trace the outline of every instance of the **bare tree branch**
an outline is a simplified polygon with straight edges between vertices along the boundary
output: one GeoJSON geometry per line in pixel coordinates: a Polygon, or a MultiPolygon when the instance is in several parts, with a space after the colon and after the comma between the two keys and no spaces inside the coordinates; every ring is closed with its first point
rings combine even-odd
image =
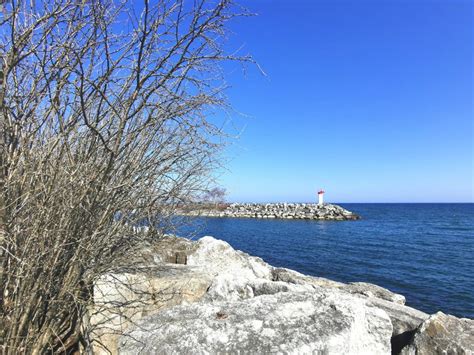
{"type": "Polygon", "coordinates": [[[225,23],[243,13],[229,0],[172,0],[144,1],[139,6],[135,1],[89,0],[56,0],[44,2],[12,0],[0,21],[0,54],[2,61],[0,92],[0,243],[1,254],[0,341],[4,354],[60,352],[70,353],[80,346],[90,346],[91,325],[87,321],[93,297],[93,285],[99,278],[118,269],[173,226],[175,209],[178,204],[196,199],[208,185],[212,171],[217,165],[224,134],[220,125],[208,119],[217,109],[226,107],[225,88],[220,62],[232,60],[250,62],[252,58],[226,54],[222,46],[226,36],[225,23]],[[150,225],[146,232],[137,233],[135,226],[150,225]]]}

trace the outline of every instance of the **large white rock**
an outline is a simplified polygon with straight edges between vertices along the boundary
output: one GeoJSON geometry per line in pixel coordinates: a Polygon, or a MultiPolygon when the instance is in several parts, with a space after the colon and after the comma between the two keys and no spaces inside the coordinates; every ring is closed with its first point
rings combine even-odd
{"type": "Polygon", "coordinates": [[[391,319],[393,326],[394,345],[398,348],[405,345],[411,335],[410,332],[414,331],[421,323],[429,317],[428,314],[404,305],[405,297],[373,284],[365,283],[358,283],[346,284],[330,280],[323,278],[304,275],[293,270],[281,268],[273,268],[273,280],[283,281],[286,284],[294,285],[320,287],[327,289],[337,289],[367,300],[365,301],[372,306],[379,308],[385,311],[391,319]]]}
{"type": "Polygon", "coordinates": [[[212,275],[213,279],[212,283],[207,292],[206,298],[210,300],[237,300],[255,296],[253,284],[260,285],[263,281],[272,279],[272,267],[266,263],[260,258],[254,257],[240,251],[233,249],[227,242],[207,236],[197,241],[197,245],[193,253],[188,256],[187,264],[198,268],[212,275]]]}
{"type": "Polygon", "coordinates": [[[322,289],[311,292],[284,292],[237,301],[221,301],[182,306],[178,306],[143,319],[137,326],[120,338],[119,354],[219,354],[227,353],[240,354],[260,354],[269,353],[292,354],[389,354],[392,329],[390,321],[386,313],[376,308],[367,306],[362,299],[355,298],[335,290],[330,292],[322,289]]]}
{"type": "Polygon", "coordinates": [[[248,279],[261,278],[271,279],[271,273],[272,267],[260,258],[249,255],[241,251],[234,250],[227,242],[208,236],[206,236],[197,240],[195,249],[188,257],[187,264],[190,266],[197,266],[208,271],[208,272],[216,275],[225,273],[244,277],[248,279]]]}
{"type": "Polygon", "coordinates": [[[319,277],[309,276],[296,272],[296,271],[284,268],[272,268],[272,276],[274,281],[283,281],[287,283],[302,285],[311,285],[329,288],[335,288],[340,289],[352,294],[359,294],[368,297],[373,297],[396,303],[403,305],[405,304],[405,296],[390,291],[377,285],[361,282],[355,282],[348,284],[343,283],[319,277]]]}
{"type": "Polygon", "coordinates": [[[393,302],[390,302],[386,300],[375,297],[367,297],[367,303],[375,307],[379,308],[383,310],[388,314],[391,319],[394,329],[394,336],[411,331],[415,330],[421,323],[429,317],[429,315],[423,312],[413,308],[393,302]]]}
{"type": "Polygon", "coordinates": [[[94,286],[94,299],[95,307],[91,310],[89,318],[90,326],[93,331],[92,337],[95,339],[94,348],[94,354],[117,354],[117,339],[122,332],[129,327],[135,325],[138,320],[149,315],[179,304],[195,302],[204,296],[211,283],[211,279],[208,274],[179,265],[168,265],[164,267],[157,267],[138,273],[107,274],[100,278],[94,286]]]}
{"type": "MultiPolygon", "coordinates": [[[[260,334],[242,333],[248,344],[259,344],[255,351],[249,348],[249,352],[256,353],[267,348],[271,341],[276,343],[280,352],[309,352],[321,349],[323,343],[336,344],[331,349],[347,353],[361,351],[362,343],[383,353],[390,336],[399,350],[412,338],[406,338],[428,315],[403,305],[404,297],[374,285],[362,283],[348,285],[322,278],[304,275],[292,270],[272,267],[261,259],[234,249],[226,242],[210,237],[205,237],[196,242],[170,237],[157,244],[153,256],[148,259],[156,264],[152,272],[129,274],[108,275],[97,282],[95,289],[95,299],[99,308],[102,303],[107,311],[99,313],[92,319],[109,331],[96,332],[100,340],[116,354],[118,334],[128,329],[145,342],[148,330],[151,338],[158,336],[153,329],[166,329],[166,337],[160,351],[186,352],[181,343],[180,336],[196,337],[209,346],[210,352],[221,348],[219,337],[211,337],[205,332],[240,331],[241,324],[244,330],[259,322],[264,322],[267,328],[275,327],[275,334],[268,330],[260,334]],[[295,336],[295,342],[283,343],[285,323],[289,325],[288,336],[295,336]],[[288,315],[294,308],[294,304],[303,305],[292,315],[288,315]],[[360,331],[360,343],[350,337],[360,331]],[[325,333],[325,323],[333,328],[329,334],[325,333]],[[344,323],[344,328],[338,336],[337,327],[344,323]],[[177,305],[196,302],[187,308],[177,305]],[[221,310],[223,319],[214,319],[221,310]],[[372,327],[376,330],[373,337],[365,333],[372,333],[372,327]],[[350,348],[341,347],[343,343],[349,344],[350,348]],[[187,263],[180,266],[172,263],[187,263]],[[222,331],[221,324],[226,324],[222,331]]],[[[225,333],[229,340],[226,346],[231,349],[239,344],[239,339],[225,333]]],[[[126,354],[131,348],[138,350],[139,343],[124,342],[122,349],[126,354]]],[[[147,348],[152,354],[157,349],[147,348]]]]}

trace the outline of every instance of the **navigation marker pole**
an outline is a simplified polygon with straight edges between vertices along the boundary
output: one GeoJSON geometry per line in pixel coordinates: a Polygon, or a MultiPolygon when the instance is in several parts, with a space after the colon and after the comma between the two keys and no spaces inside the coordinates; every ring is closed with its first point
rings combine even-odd
{"type": "Polygon", "coordinates": [[[324,198],[323,198],[325,191],[321,189],[318,192],[318,205],[323,205],[324,203],[324,198]]]}

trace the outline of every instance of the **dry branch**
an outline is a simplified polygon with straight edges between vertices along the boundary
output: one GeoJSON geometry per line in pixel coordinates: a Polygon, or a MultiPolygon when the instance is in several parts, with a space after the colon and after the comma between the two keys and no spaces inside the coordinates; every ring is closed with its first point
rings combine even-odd
{"type": "Polygon", "coordinates": [[[227,103],[223,94],[225,86],[219,64],[227,60],[250,61],[248,57],[226,55],[222,46],[227,21],[242,14],[229,0],[160,0],[151,2],[80,0],[26,1],[9,2],[0,24],[0,53],[3,64],[2,73],[4,77],[0,99],[0,246],[1,250],[0,337],[3,352],[7,354],[73,352],[79,348],[90,349],[86,313],[92,301],[93,284],[103,275],[114,272],[172,226],[175,206],[194,200],[207,186],[224,138],[221,126],[207,118],[227,103]],[[145,233],[135,233],[136,225],[152,225],[145,233]]]}

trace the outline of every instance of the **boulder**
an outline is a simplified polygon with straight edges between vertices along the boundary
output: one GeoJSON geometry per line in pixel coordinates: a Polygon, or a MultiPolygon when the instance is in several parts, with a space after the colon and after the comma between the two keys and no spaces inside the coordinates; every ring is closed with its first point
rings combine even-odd
{"type": "MultiPolygon", "coordinates": [[[[170,237],[155,245],[155,258],[147,257],[146,263],[153,266],[134,273],[126,272],[106,275],[95,284],[94,297],[98,308],[110,307],[92,317],[93,324],[101,324],[102,330],[95,333],[97,338],[116,353],[118,334],[127,328],[138,340],[132,344],[123,338],[122,352],[131,353],[139,348],[139,341],[146,341],[146,332],[140,333],[144,328],[150,330],[155,349],[146,345],[144,349],[150,353],[169,352],[184,352],[196,346],[196,352],[205,352],[204,348],[197,346],[196,342],[212,342],[210,352],[219,351],[266,352],[271,351],[303,353],[320,350],[332,353],[358,353],[374,352],[375,346],[364,349],[347,334],[357,333],[369,344],[375,340],[365,333],[372,326],[378,329],[374,334],[389,334],[388,338],[394,354],[416,348],[413,335],[419,333],[419,327],[430,315],[404,305],[405,298],[384,288],[368,283],[355,283],[347,284],[318,277],[308,276],[289,269],[272,267],[261,259],[234,249],[226,242],[205,236],[196,242],[170,237]],[[253,333],[249,330],[255,322],[265,324],[265,332],[253,333]],[[170,324],[160,324],[167,331],[161,335],[152,332],[160,323],[170,320],[170,324]],[[285,313],[295,305],[306,304],[295,312],[295,319],[285,313]],[[191,339],[187,346],[176,339],[189,332],[191,339]],[[284,328],[285,322],[296,325],[285,333],[284,328]],[[242,343],[233,336],[233,331],[242,335],[242,343]],[[224,342],[220,342],[213,334],[222,334],[224,342]],[[324,333],[323,324],[328,324],[330,333],[324,333]],[[344,325],[339,334],[336,330],[341,321],[344,325]],[[284,343],[285,335],[294,340],[284,343]],[[194,328],[194,322],[201,325],[203,329],[194,328]],[[308,321],[308,317],[315,323],[313,327],[308,321]],[[271,308],[278,311],[272,316],[271,308]],[[327,349],[321,346],[325,343],[329,344],[327,349]],[[194,306],[184,306],[194,301],[194,306]],[[264,335],[272,333],[268,340],[264,335]],[[270,340],[276,344],[270,348],[270,340]],[[269,330],[274,325],[274,333],[269,330]],[[254,345],[256,351],[250,351],[254,345]],[[335,322],[330,323],[331,316],[335,322]],[[175,327],[186,327],[180,330],[175,327]]],[[[455,331],[460,331],[451,322],[445,321],[455,331]]],[[[385,351],[386,345],[379,345],[380,354],[385,351]]],[[[415,339],[423,339],[421,334],[415,339]]]]}
{"type": "Polygon", "coordinates": [[[398,351],[410,341],[414,331],[429,315],[420,311],[404,305],[405,297],[373,284],[357,282],[357,283],[346,284],[319,277],[308,276],[289,269],[279,268],[274,268],[272,271],[273,280],[298,285],[311,285],[314,287],[321,287],[325,289],[338,289],[358,297],[364,298],[369,305],[382,309],[387,313],[393,325],[392,340],[392,346],[398,351]]]}
{"type": "Polygon", "coordinates": [[[368,283],[362,282],[355,282],[351,283],[344,287],[345,290],[351,293],[357,293],[362,294],[369,297],[375,297],[392,302],[404,305],[406,300],[404,296],[399,294],[394,293],[386,289],[376,285],[368,283]]]}
{"type": "Polygon", "coordinates": [[[206,298],[212,300],[237,300],[254,296],[252,285],[254,283],[258,283],[263,280],[271,280],[272,267],[266,263],[260,258],[251,256],[247,254],[232,248],[227,242],[210,237],[203,237],[196,243],[196,247],[193,253],[188,256],[188,264],[210,274],[212,278],[212,282],[206,294],[206,298]]]}
{"type": "Polygon", "coordinates": [[[116,347],[119,334],[129,327],[135,325],[138,320],[149,315],[179,304],[196,302],[204,296],[211,283],[211,277],[206,273],[181,265],[170,265],[146,269],[138,273],[125,272],[121,273],[104,275],[94,284],[94,301],[95,307],[91,311],[89,317],[90,327],[94,330],[92,336],[94,340],[94,354],[104,354],[117,353],[116,347]]]}
{"type": "Polygon", "coordinates": [[[392,354],[398,354],[403,347],[410,342],[416,329],[423,321],[429,317],[429,315],[423,312],[407,306],[385,300],[375,297],[369,297],[365,299],[367,303],[384,311],[387,313],[392,323],[393,329],[391,342],[392,346],[392,354]]]}
{"type": "Polygon", "coordinates": [[[282,268],[272,268],[272,280],[277,281],[282,281],[294,284],[309,284],[317,286],[342,289],[347,292],[353,294],[358,294],[370,297],[376,297],[391,302],[397,303],[402,305],[405,304],[405,297],[402,295],[389,291],[389,290],[373,284],[361,282],[356,282],[348,284],[343,283],[320,277],[310,276],[302,274],[290,269],[282,268]]]}
{"type": "Polygon", "coordinates": [[[280,281],[291,284],[302,285],[311,285],[319,287],[342,288],[346,286],[346,284],[330,280],[325,278],[309,276],[305,275],[290,269],[282,268],[272,268],[272,281],[280,281]]]}
{"type": "Polygon", "coordinates": [[[210,354],[224,353],[249,354],[279,353],[292,354],[390,354],[391,323],[385,312],[373,307],[367,306],[364,301],[335,290],[328,292],[321,289],[319,291],[298,293],[284,292],[236,301],[222,301],[196,304],[188,306],[178,306],[143,319],[138,325],[119,339],[119,354],[160,354],[177,353],[210,354]]]}
{"type": "Polygon", "coordinates": [[[389,316],[392,322],[393,326],[394,336],[407,332],[415,330],[423,321],[429,317],[429,315],[423,312],[413,308],[403,305],[378,298],[374,297],[367,298],[367,303],[373,306],[381,309],[385,311],[389,316]]]}
{"type": "Polygon", "coordinates": [[[418,327],[410,343],[402,349],[401,354],[406,355],[457,354],[474,354],[474,320],[462,318],[458,318],[453,316],[438,312],[427,319],[418,327]]]}

